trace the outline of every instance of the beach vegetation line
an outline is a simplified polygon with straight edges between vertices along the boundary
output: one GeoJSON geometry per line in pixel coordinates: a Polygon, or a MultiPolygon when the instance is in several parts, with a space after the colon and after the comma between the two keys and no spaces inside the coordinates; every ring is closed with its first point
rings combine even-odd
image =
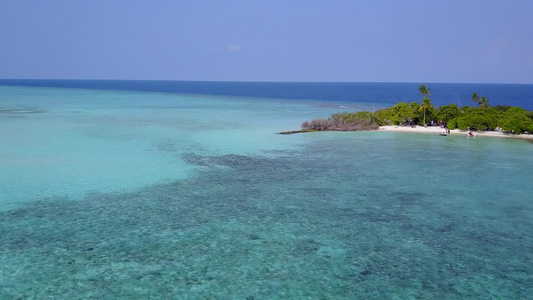
{"type": "Polygon", "coordinates": [[[523,108],[500,105],[491,107],[487,97],[478,95],[474,92],[471,100],[478,106],[464,106],[460,108],[454,103],[436,108],[431,104],[429,89],[423,85],[418,88],[420,93],[423,97],[420,103],[415,101],[410,103],[400,102],[394,106],[373,112],[363,111],[353,113],[349,112],[337,113],[326,119],[317,119],[303,122],[302,131],[349,131],[376,130],[381,126],[391,125],[410,126],[420,125],[427,126],[440,126],[450,129],[492,131],[499,131],[516,134],[525,133],[533,133],[533,111],[527,111],[523,108]]]}

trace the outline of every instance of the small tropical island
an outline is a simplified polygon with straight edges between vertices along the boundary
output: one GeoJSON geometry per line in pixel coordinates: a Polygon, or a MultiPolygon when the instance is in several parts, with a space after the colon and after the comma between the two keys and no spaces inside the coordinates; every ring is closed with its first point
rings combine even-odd
{"type": "Polygon", "coordinates": [[[533,140],[533,117],[533,111],[527,111],[523,108],[500,105],[491,107],[486,96],[479,96],[475,91],[470,98],[476,106],[459,107],[455,104],[445,105],[435,108],[431,102],[429,89],[423,84],[417,89],[422,97],[421,101],[412,103],[400,102],[394,106],[373,112],[363,111],[352,113],[346,112],[334,114],[328,118],[305,121],[301,126],[301,130],[282,132],[280,134],[287,134],[322,131],[394,131],[424,133],[433,133],[442,135],[459,134],[508,137],[533,140]]]}

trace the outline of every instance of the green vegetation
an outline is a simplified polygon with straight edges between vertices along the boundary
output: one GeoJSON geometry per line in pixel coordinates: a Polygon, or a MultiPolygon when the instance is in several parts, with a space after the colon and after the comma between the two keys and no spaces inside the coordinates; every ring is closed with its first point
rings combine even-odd
{"type": "Polygon", "coordinates": [[[500,105],[491,107],[488,99],[484,96],[479,96],[474,92],[471,99],[478,107],[466,106],[459,108],[456,104],[444,105],[435,109],[431,102],[429,89],[422,85],[418,89],[423,98],[420,103],[416,102],[409,103],[401,102],[391,107],[379,110],[372,113],[367,111],[352,113],[345,112],[332,115],[329,119],[318,119],[304,122],[301,127],[305,131],[321,131],[325,130],[340,131],[374,130],[383,125],[409,125],[426,124],[426,120],[432,120],[431,124],[436,124],[440,126],[445,126],[450,129],[473,130],[501,130],[508,133],[533,133],[533,111],[527,111],[521,108],[500,105]]]}
{"type": "Polygon", "coordinates": [[[456,104],[451,104],[449,105],[445,105],[438,108],[436,113],[438,121],[439,120],[440,120],[445,123],[449,123],[449,121],[461,116],[461,111],[456,104]]]}
{"type": "Polygon", "coordinates": [[[433,106],[429,97],[430,95],[429,89],[426,88],[424,84],[419,87],[419,91],[421,95],[423,95],[422,103],[420,109],[422,112],[423,110],[423,124],[425,127],[426,123],[425,121],[426,119],[426,111],[433,109],[433,106]]]}
{"type": "Polygon", "coordinates": [[[334,114],[330,119],[317,119],[310,121],[305,121],[302,125],[302,130],[307,131],[352,131],[375,130],[379,129],[379,125],[371,112],[363,111],[362,112],[352,113],[344,113],[334,114]]]}
{"type": "Polygon", "coordinates": [[[480,99],[476,92],[475,92],[472,94],[472,98],[471,99],[474,103],[478,104],[480,100],[480,99]]]}

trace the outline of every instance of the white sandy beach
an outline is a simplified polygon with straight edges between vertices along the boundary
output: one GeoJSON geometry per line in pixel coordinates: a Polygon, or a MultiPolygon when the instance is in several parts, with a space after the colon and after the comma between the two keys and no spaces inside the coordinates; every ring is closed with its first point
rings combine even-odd
{"type": "MultiPolygon", "coordinates": [[[[380,126],[378,131],[397,132],[422,133],[425,134],[437,134],[443,133],[447,130],[441,127],[435,126],[426,126],[428,127],[420,126],[411,127],[409,126],[380,126]]],[[[518,139],[533,140],[533,134],[508,134],[497,131],[477,131],[473,133],[477,136],[490,137],[513,138],[518,139]]],[[[449,135],[462,135],[466,136],[469,131],[463,130],[455,129],[450,131],[449,135]]]]}

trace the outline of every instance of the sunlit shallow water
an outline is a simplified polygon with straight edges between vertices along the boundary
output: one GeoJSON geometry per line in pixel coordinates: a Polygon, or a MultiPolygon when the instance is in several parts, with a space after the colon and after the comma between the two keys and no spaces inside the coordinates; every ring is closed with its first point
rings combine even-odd
{"type": "Polygon", "coordinates": [[[533,223],[531,172],[533,165],[533,144],[513,140],[376,132],[338,133],[315,133],[283,136],[275,132],[297,129],[302,120],[327,116],[340,109],[311,102],[289,102],[255,99],[234,99],[166,94],[1,87],[0,204],[0,298],[115,299],[357,299],[527,299],[533,292],[533,223]]]}

